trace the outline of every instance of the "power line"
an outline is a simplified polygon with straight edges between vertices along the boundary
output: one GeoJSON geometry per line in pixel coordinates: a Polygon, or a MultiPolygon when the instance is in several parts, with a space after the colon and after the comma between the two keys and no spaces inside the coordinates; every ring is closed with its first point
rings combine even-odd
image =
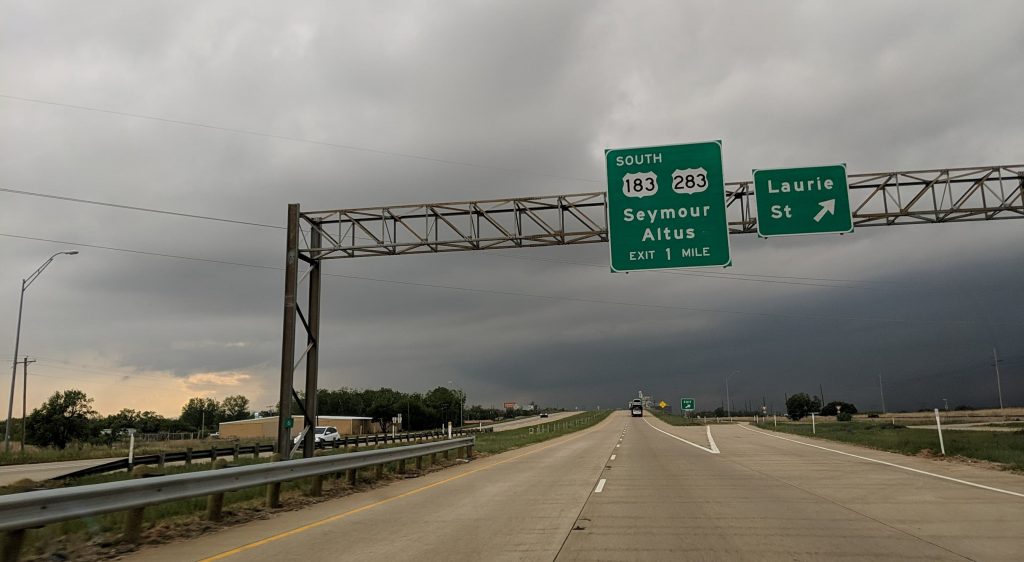
{"type": "Polygon", "coordinates": [[[4,94],[0,93],[0,98],[119,116],[147,120],[169,124],[207,129],[265,138],[290,141],[361,152],[449,165],[498,171],[511,174],[544,177],[558,180],[589,183],[602,183],[600,180],[544,173],[484,164],[426,156],[420,154],[408,153],[298,137],[239,128],[213,125],[204,123],[87,106],[4,94]]]}
{"type": "Polygon", "coordinates": [[[0,186],[0,192],[5,192],[15,194],[79,203],[129,210],[197,219],[268,228],[286,230],[284,226],[266,224],[246,221],[172,211],[91,200],[15,189],[0,186]]]}
{"type": "Polygon", "coordinates": [[[277,267],[258,265],[222,260],[177,255],[99,245],[65,241],[42,238],[0,233],[0,236],[11,238],[60,244],[119,252],[191,261],[229,265],[259,269],[278,270],[283,271],[283,268],[277,267]]]}
{"type": "MultiPolygon", "coordinates": [[[[474,288],[419,282],[332,273],[324,272],[325,276],[380,283],[469,292],[483,294],[492,294],[552,300],[644,308],[762,317],[774,317],[821,320],[865,321],[877,322],[944,324],[974,324],[973,320],[910,319],[906,318],[890,319],[863,317],[758,312],[642,303],[538,294],[502,290],[474,288]]],[[[57,240],[0,233],[4,237],[107,250],[142,255],[269,270],[282,271],[285,268],[250,264],[220,260],[168,254],[57,240]]],[[[1002,323],[1015,325],[1019,323],[1002,323]]]]}

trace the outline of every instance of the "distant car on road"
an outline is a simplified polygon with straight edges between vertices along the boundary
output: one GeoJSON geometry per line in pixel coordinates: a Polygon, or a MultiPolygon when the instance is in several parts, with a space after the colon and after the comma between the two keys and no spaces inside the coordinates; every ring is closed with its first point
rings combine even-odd
{"type": "Polygon", "coordinates": [[[538,416],[541,418],[548,418],[549,416],[549,414],[547,413],[542,413],[538,416]]]}
{"type": "MultiPolygon", "coordinates": [[[[328,443],[340,440],[341,436],[337,429],[332,426],[316,426],[314,429],[314,443],[328,443]]],[[[300,437],[296,437],[293,442],[297,445],[300,441],[300,437]]]]}

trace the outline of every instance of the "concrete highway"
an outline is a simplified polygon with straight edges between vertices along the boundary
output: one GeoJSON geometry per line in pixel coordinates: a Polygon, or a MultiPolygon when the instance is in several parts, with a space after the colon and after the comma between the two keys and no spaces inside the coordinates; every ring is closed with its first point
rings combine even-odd
{"type": "Polygon", "coordinates": [[[189,541],[145,549],[126,559],[139,561],[222,560],[255,561],[369,559],[404,560],[881,560],[1020,560],[1024,549],[1024,476],[879,452],[840,444],[764,432],[744,426],[671,427],[651,417],[631,418],[623,411],[588,430],[397,483],[229,529],[189,541]]]}
{"type": "Polygon", "coordinates": [[[73,472],[85,468],[120,459],[118,458],[94,459],[23,464],[0,466],[0,486],[5,486],[24,479],[39,481],[45,480],[73,472]]]}
{"type": "Polygon", "coordinates": [[[581,411],[572,411],[568,412],[562,412],[552,413],[546,418],[542,418],[538,416],[533,416],[528,418],[499,423],[492,425],[494,431],[498,432],[505,431],[538,425],[555,421],[571,416],[582,413],[581,411]]]}

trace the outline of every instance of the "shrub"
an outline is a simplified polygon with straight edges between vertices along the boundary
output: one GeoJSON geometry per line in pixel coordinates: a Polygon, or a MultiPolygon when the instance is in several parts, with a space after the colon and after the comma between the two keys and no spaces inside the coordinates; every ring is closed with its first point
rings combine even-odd
{"type": "Polygon", "coordinates": [[[837,414],[837,421],[844,422],[848,422],[853,420],[853,416],[850,412],[842,411],[837,414]]]}

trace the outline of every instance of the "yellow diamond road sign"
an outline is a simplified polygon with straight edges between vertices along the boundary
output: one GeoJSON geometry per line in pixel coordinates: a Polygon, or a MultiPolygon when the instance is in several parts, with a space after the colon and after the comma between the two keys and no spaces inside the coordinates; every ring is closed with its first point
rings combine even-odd
{"type": "Polygon", "coordinates": [[[663,409],[667,406],[667,403],[664,401],[660,401],[659,403],[659,407],[663,409]]]}

